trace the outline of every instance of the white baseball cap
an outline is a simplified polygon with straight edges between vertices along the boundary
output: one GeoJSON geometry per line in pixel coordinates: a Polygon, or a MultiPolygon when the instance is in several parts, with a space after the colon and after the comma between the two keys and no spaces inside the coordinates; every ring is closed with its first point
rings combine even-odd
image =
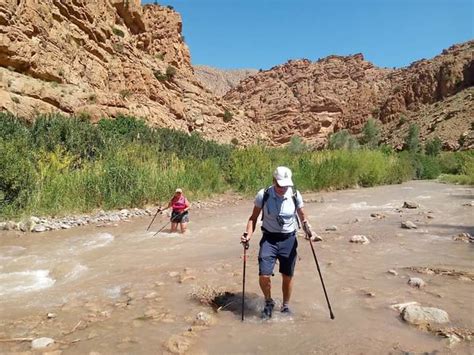
{"type": "Polygon", "coordinates": [[[182,193],[183,192],[181,188],[177,188],[175,191],[175,193],[182,193]]]}
{"type": "Polygon", "coordinates": [[[292,173],[290,169],[286,167],[282,166],[278,166],[280,167],[277,167],[273,174],[273,176],[276,180],[278,184],[279,185],[285,187],[289,186],[293,186],[292,177],[292,173]]]}

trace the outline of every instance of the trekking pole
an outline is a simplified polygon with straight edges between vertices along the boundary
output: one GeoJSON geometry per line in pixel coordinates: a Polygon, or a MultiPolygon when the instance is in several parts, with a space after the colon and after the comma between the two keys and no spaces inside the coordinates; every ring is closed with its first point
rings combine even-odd
{"type": "Polygon", "coordinates": [[[153,233],[153,237],[157,235],[159,233],[165,228],[166,228],[171,221],[168,221],[165,225],[154,234],[153,233]]]}
{"type": "Polygon", "coordinates": [[[309,241],[312,251],[317,268],[319,275],[321,280],[322,286],[325,296],[328,306],[330,313],[330,317],[333,321],[335,318],[335,317],[333,313],[327,293],[325,286],[320,269],[317,259],[317,258],[311,239],[309,239],[309,241]]]}
{"type": "Polygon", "coordinates": [[[159,207],[151,222],[146,230],[148,231],[153,223],[156,217],[159,212],[162,212],[161,207],[159,207]]]}
{"type": "Polygon", "coordinates": [[[180,216],[182,214],[177,214],[176,216],[171,218],[166,224],[153,235],[153,237],[157,235],[159,233],[166,227],[168,226],[168,224],[172,222],[180,216]]]}
{"type": "MultiPolygon", "coordinates": [[[[243,259],[243,283],[242,296],[241,315],[241,320],[243,323],[244,319],[244,315],[245,297],[245,286],[246,266],[246,256],[247,258],[246,252],[249,247],[249,245],[248,241],[244,243],[243,244],[242,242],[244,250],[243,259]]],[[[246,234],[245,232],[244,236],[246,234]]]]}

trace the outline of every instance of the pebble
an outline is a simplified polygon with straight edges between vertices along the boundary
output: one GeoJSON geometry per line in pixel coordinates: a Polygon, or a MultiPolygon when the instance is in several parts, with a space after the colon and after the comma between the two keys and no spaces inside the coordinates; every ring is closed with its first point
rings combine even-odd
{"type": "Polygon", "coordinates": [[[408,284],[413,287],[420,288],[424,287],[427,284],[420,278],[414,277],[410,277],[408,281],[408,284]]]}
{"type": "Polygon", "coordinates": [[[408,201],[405,201],[402,208],[413,209],[419,208],[419,205],[417,203],[408,201]]]}
{"type": "Polygon", "coordinates": [[[54,344],[54,339],[46,337],[40,337],[42,338],[37,338],[32,341],[31,345],[32,349],[41,349],[46,347],[52,344],[54,344]]]}
{"type": "MultiPolygon", "coordinates": [[[[117,226],[116,222],[125,221],[133,217],[136,217],[149,215],[153,215],[157,212],[155,208],[150,208],[144,209],[134,208],[130,210],[126,209],[122,209],[118,211],[109,211],[99,210],[96,214],[87,215],[67,216],[58,218],[48,217],[40,217],[32,216],[18,223],[12,221],[0,222],[0,230],[19,230],[23,232],[30,232],[40,233],[52,230],[68,229],[86,225],[99,223],[96,227],[104,227],[117,226]]],[[[211,202],[201,202],[200,205],[210,206],[218,204],[211,202]]],[[[194,209],[198,206],[196,202],[191,204],[194,209]]]]}
{"type": "Polygon", "coordinates": [[[350,242],[353,243],[366,244],[370,243],[369,239],[366,236],[362,235],[354,235],[350,238],[350,242]]]}
{"type": "Polygon", "coordinates": [[[401,223],[401,227],[407,229],[417,229],[417,226],[412,222],[408,220],[406,221],[402,221],[401,223]]]}

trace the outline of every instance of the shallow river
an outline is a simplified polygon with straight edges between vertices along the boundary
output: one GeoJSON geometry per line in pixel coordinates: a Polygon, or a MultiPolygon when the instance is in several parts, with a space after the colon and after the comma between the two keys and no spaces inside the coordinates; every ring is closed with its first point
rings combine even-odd
{"type": "MultiPolygon", "coordinates": [[[[474,244],[454,241],[452,237],[464,232],[474,233],[474,207],[462,205],[474,200],[474,188],[426,182],[410,182],[400,185],[303,195],[309,202],[304,207],[311,223],[325,240],[314,245],[335,317],[331,320],[308,241],[299,237],[299,251],[292,302],[293,316],[284,318],[278,311],[272,321],[261,321],[259,315],[263,300],[258,285],[257,253],[259,232],[255,235],[248,253],[246,285],[247,297],[245,322],[240,322],[239,299],[242,288],[242,248],[238,242],[252,208],[252,199],[224,203],[218,208],[193,210],[187,235],[146,232],[150,218],[137,218],[114,227],[99,228],[91,226],[38,234],[20,234],[16,232],[0,232],[0,354],[30,351],[32,338],[51,337],[57,342],[47,349],[65,354],[159,354],[173,351],[194,354],[250,354],[259,353],[288,354],[373,354],[436,353],[473,354],[473,343],[465,341],[449,346],[447,339],[407,324],[390,305],[414,300],[424,306],[441,308],[450,314],[450,327],[474,330],[474,282],[471,277],[418,273],[408,267],[424,267],[454,270],[472,276],[474,271],[474,244]],[[204,295],[207,288],[236,293],[218,313],[190,295],[204,295]],[[409,277],[421,277],[427,284],[421,290],[407,285],[409,277]],[[371,243],[364,245],[349,243],[349,238],[356,234],[366,235],[371,243]],[[199,311],[211,315],[212,320],[204,326],[194,323],[199,311]],[[419,228],[410,230],[399,227],[403,220],[412,220],[419,228]],[[421,206],[416,209],[402,209],[403,201],[413,201],[421,206]],[[328,226],[337,226],[337,231],[324,231],[328,226]],[[378,213],[380,218],[370,217],[371,213],[378,213]],[[399,275],[387,273],[394,269],[399,275]]],[[[277,272],[272,280],[274,298],[281,303],[281,279],[277,272]]],[[[167,216],[159,216],[153,227],[155,231],[167,223],[167,216]]]]}

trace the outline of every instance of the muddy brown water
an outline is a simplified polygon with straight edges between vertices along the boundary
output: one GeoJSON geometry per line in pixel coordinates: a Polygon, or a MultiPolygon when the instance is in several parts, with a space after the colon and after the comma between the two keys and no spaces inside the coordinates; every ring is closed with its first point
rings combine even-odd
{"type": "MultiPolygon", "coordinates": [[[[474,234],[474,207],[462,205],[474,200],[474,188],[427,182],[409,182],[399,185],[303,195],[309,201],[304,208],[313,226],[325,240],[314,244],[335,317],[331,321],[309,244],[299,237],[299,251],[292,302],[293,317],[284,317],[277,313],[272,321],[260,321],[259,314],[263,302],[258,285],[257,272],[258,232],[251,242],[247,267],[247,298],[245,323],[240,321],[239,304],[229,304],[218,312],[192,298],[191,293],[201,292],[205,286],[239,294],[242,286],[242,248],[238,242],[252,208],[252,199],[243,200],[217,208],[193,210],[187,235],[145,232],[150,219],[142,218],[104,228],[89,226],[64,231],[22,235],[16,232],[0,232],[0,340],[26,338],[49,337],[58,341],[47,350],[60,350],[64,354],[87,354],[94,352],[105,354],[159,354],[173,351],[197,354],[252,354],[256,353],[339,354],[373,354],[436,353],[473,354],[472,341],[449,346],[446,339],[406,324],[390,306],[397,303],[416,301],[422,305],[440,308],[448,312],[451,327],[474,329],[474,281],[466,277],[418,273],[408,267],[425,267],[455,270],[466,274],[474,272],[474,244],[452,241],[453,236],[463,232],[474,234]],[[213,316],[213,324],[203,327],[193,325],[196,316],[201,310],[213,316]],[[349,237],[360,233],[370,238],[370,245],[349,244],[349,237]],[[411,276],[421,277],[428,285],[420,290],[406,284],[411,276]],[[419,226],[415,230],[400,229],[401,220],[410,220],[419,226]],[[414,201],[421,205],[419,209],[402,209],[403,201],[414,201]],[[337,231],[325,232],[325,227],[337,225],[337,231]],[[382,218],[369,217],[371,213],[380,213],[382,218]],[[397,276],[388,273],[389,268],[398,271],[397,276]]],[[[13,353],[31,350],[30,341],[0,341],[0,353],[13,353]]],[[[272,279],[274,299],[281,303],[281,278],[277,273],[272,279]]],[[[155,231],[166,223],[166,216],[159,216],[154,226],[155,231]]]]}

